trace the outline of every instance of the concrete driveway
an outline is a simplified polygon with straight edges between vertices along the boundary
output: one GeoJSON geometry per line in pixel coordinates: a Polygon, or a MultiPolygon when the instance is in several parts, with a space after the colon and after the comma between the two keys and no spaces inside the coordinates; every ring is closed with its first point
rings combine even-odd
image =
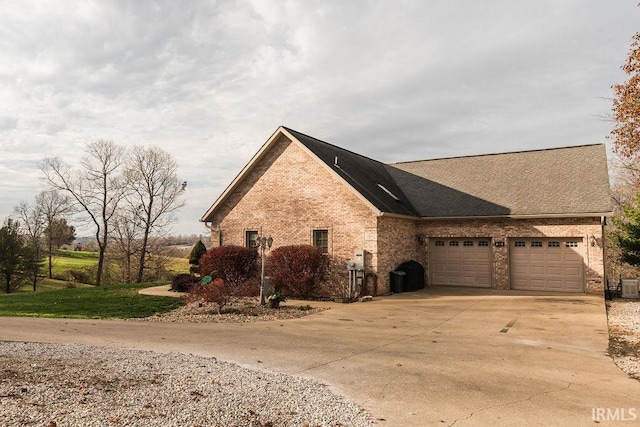
{"type": "Polygon", "coordinates": [[[604,302],[601,297],[580,295],[536,294],[512,291],[439,288],[429,288],[422,291],[379,298],[372,302],[351,304],[330,304],[331,310],[294,320],[245,324],[175,324],[138,321],[113,321],[17,318],[3,318],[0,339],[43,342],[79,343],[212,356],[253,368],[273,370],[317,379],[369,410],[380,425],[396,426],[465,425],[614,425],[635,424],[640,416],[640,382],[630,379],[614,365],[606,353],[608,341],[604,302]]]}

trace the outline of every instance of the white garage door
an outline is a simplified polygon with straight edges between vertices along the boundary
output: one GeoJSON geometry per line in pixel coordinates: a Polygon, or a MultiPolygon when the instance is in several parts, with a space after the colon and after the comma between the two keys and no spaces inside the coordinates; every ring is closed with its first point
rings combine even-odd
{"type": "Polygon", "coordinates": [[[490,287],[492,274],[490,239],[452,238],[431,238],[429,251],[430,255],[429,267],[431,278],[431,284],[438,285],[490,287]]]}
{"type": "Polygon", "coordinates": [[[510,239],[511,283],[511,289],[571,292],[584,292],[583,244],[582,239],[552,238],[539,239],[523,238],[510,239]]]}

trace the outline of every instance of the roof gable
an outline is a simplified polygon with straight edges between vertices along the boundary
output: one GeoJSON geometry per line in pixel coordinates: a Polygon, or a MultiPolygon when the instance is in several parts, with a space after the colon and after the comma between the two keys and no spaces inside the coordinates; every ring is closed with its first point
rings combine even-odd
{"type": "Polygon", "coordinates": [[[416,216],[416,212],[402,192],[388,173],[384,164],[357,154],[284,127],[280,127],[271,136],[218,198],[199,221],[210,222],[216,211],[223,203],[237,188],[277,141],[283,135],[294,143],[300,144],[309,154],[343,181],[349,188],[378,214],[383,212],[396,213],[402,215],[416,216]]]}

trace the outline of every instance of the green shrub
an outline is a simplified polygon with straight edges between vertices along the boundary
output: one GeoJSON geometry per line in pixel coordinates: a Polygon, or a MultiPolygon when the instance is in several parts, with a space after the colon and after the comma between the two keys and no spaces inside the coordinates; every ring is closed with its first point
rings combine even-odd
{"type": "Polygon", "coordinates": [[[72,281],[80,283],[91,284],[95,284],[96,272],[96,268],[92,266],[88,266],[86,267],[69,269],[67,272],[68,276],[72,281]]]}
{"type": "Polygon", "coordinates": [[[189,274],[179,274],[173,277],[171,285],[171,289],[176,292],[188,292],[189,290],[197,281],[194,277],[189,274]]]}

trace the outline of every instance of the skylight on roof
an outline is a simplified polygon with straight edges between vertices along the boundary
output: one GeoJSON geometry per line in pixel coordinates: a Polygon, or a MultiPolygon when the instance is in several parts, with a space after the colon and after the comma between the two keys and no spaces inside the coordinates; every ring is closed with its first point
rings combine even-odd
{"type": "Polygon", "coordinates": [[[378,183],[377,185],[386,193],[395,200],[398,201],[400,201],[400,199],[394,194],[389,190],[381,184],[378,183]]]}

